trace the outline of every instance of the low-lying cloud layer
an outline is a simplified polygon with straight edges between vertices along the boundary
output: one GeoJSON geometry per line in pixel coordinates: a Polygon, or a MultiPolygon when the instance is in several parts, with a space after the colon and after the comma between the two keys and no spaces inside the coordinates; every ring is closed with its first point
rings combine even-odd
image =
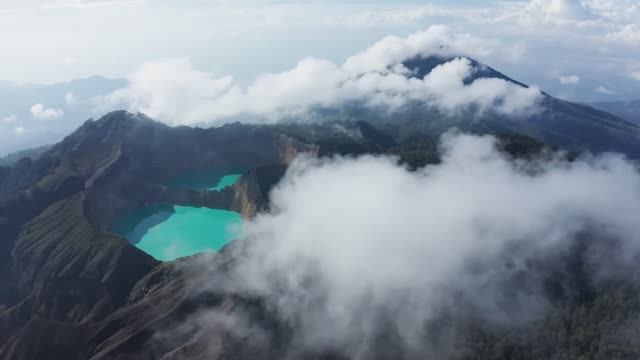
{"type": "Polygon", "coordinates": [[[236,120],[241,116],[243,121],[277,121],[283,118],[300,117],[313,108],[337,107],[354,102],[368,108],[379,108],[392,112],[414,102],[428,105],[444,112],[453,113],[472,107],[479,112],[490,111],[513,115],[534,111],[541,92],[536,88],[528,88],[497,78],[468,81],[475,72],[481,70],[465,57],[452,57],[490,53],[501,47],[491,41],[466,34],[454,34],[445,26],[434,26],[404,38],[391,36],[383,39],[364,51],[349,58],[341,65],[319,58],[307,58],[299,62],[293,69],[279,73],[261,75],[247,87],[240,86],[229,76],[217,77],[212,74],[193,69],[187,58],[146,63],[129,77],[130,85],[109,95],[105,99],[108,105],[142,112],[173,125],[218,124],[236,120]],[[453,59],[440,65],[420,79],[402,63],[412,59],[432,56],[453,59]]]}
{"type": "Polygon", "coordinates": [[[497,150],[492,136],[448,135],[442,138],[443,162],[411,173],[389,157],[340,158],[324,160],[306,158],[296,161],[271,196],[271,210],[246,224],[246,237],[252,241],[245,259],[240,260],[231,282],[243,292],[267,299],[271,309],[295,329],[294,345],[306,349],[343,351],[354,358],[365,358],[380,336],[397,336],[405,349],[425,351],[425,323],[435,319],[448,307],[457,315],[468,314],[486,320],[485,326],[512,324],[529,319],[548,306],[540,275],[549,266],[565,266],[558,259],[569,252],[576,241],[594,240],[606,248],[615,248],[608,240],[624,240],[617,257],[590,259],[585,271],[592,281],[611,264],[623,264],[637,253],[640,239],[637,215],[640,211],[640,176],[635,165],[616,155],[582,159],[571,163],[561,160],[512,162],[497,150]],[[535,257],[554,262],[535,268],[535,257]]]}

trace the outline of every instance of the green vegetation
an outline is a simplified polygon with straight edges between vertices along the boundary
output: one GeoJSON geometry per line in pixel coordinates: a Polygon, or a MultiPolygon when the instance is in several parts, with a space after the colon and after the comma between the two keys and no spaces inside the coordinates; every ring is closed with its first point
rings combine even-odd
{"type": "Polygon", "coordinates": [[[498,360],[576,359],[626,359],[630,360],[640,358],[640,345],[638,341],[640,334],[640,300],[638,287],[619,286],[601,290],[594,298],[584,302],[568,302],[557,307],[550,316],[535,324],[502,334],[492,333],[481,328],[469,329],[471,336],[466,345],[469,355],[461,358],[467,359],[498,360]]]}
{"type": "Polygon", "coordinates": [[[14,164],[23,158],[30,158],[34,160],[38,159],[43,153],[51,149],[52,145],[45,145],[45,146],[29,149],[24,150],[12,153],[0,158],[0,166],[10,166],[14,164]]]}

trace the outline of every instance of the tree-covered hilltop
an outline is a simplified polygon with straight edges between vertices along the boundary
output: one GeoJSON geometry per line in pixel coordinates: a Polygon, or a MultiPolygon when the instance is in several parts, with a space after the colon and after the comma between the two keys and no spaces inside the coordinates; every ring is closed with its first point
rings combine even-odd
{"type": "Polygon", "coordinates": [[[47,145],[39,147],[23,150],[12,153],[0,158],[0,166],[9,166],[14,164],[23,158],[30,158],[33,160],[37,159],[39,156],[51,148],[51,145],[47,145]]]}

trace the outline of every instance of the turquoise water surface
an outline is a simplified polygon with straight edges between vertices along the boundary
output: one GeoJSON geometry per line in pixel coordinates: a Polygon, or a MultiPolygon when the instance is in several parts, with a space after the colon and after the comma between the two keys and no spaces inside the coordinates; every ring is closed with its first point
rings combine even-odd
{"type": "Polygon", "coordinates": [[[200,191],[215,190],[219,190],[232,185],[247,171],[241,167],[236,166],[234,167],[230,166],[222,169],[213,169],[201,171],[195,171],[175,179],[168,184],[170,187],[200,191]]]}
{"type": "Polygon", "coordinates": [[[138,222],[130,231],[121,234],[139,248],[158,260],[167,261],[204,252],[216,252],[235,239],[239,238],[242,221],[240,214],[234,212],[214,209],[179,206],[172,206],[169,212],[165,209],[152,212],[156,207],[142,209],[153,213],[145,218],[134,219],[135,214],[130,214],[124,218],[130,222],[138,222]]]}
{"type": "MultiPolygon", "coordinates": [[[[158,260],[167,261],[204,252],[217,252],[230,242],[240,237],[242,218],[240,214],[230,211],[205,208],[160,204],[134,210],[124,215],[115,225],[113,231],[129,240],[133,244],[158,260]]],[[[194,173],[176,180],[170,186],[199,190],[218,190],[233,185],[243,174],[222,174],[218,171],[194,173]]]]}

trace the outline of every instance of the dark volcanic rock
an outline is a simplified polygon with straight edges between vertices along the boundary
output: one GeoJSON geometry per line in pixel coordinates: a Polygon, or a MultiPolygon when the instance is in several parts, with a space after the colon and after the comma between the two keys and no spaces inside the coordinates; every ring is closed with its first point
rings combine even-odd
{"type": "MultiPolygon", "coordinates": [[[[302,152],[322,156],[372,154],[392,154],[414,169],[440,160],[434,138],[445,125],[420,121],[404,126],[357,121],[308,126],[301,124],[258,126],[234,124],[215,129],[171,128],[140,115],[116,111],[97,121],[90,121],[35,160],[23,160],[9,168],[0,168],[0,301],[0,359],[121,359],[348,359],[350,354],[343,349],[317,351],[291,346],[296,330],[290,319],[280,318],[267,300],[242,292],[242,286],[229,280],[229,274],[251,244],[245,241],[234,241],[218,254],[194,256],[169,263],[158,262],[108,231],[121,213],[144,205],[163,203],[232,209],[249,218],[268,208],[268,194],[285,174],[288,165],[302,152]],[[242,166],[251,170],[233,187],[220,191],[194,191],[168,188],[165,183],[186,172],[227,165],[242,166]]],[[[595,287],[582,281],[583,249],[570,256],[531,261],[531,273],[516,273],[507,283],[525,285],[535,275],[547,279],[545,290],[556,307],[551,317],[530,327],[507,331],[488,331],[477,317],[459,300],[460,307],[443,313],[433,324],[424,324],[429,331],[423,341],[435,351],[423,352],[407,348],[394,329],[383,326],[392,314],[379,314],[381,327],[375,330],[376,343],[360,358],[375,359],[405,359],[436,358],[467,359],[613,358],[636,359],[640,349],[631,332],[616,337],[613,328],[624,325],[623,317],[640,318],[638,270],[618,282],[595,287]]],[[[636,147],[629,144],[637,130],[605,114],[555,100],[548,100],[549,109],[557,107],[559,115],[554,120],[563,131],[539,133],[538,128],[525,126],[530,133],[580,147],[587,141],[600,150],[618,135],[624,141],[615,145],[635,152],[636,147]],[[568,127],[584,121],[580,138],[567,139],[568,127]],[[600,126],[604,139],[596,138],[600,126]]],[[[517,159],[548,151],[543,144],[525,136],[501,135],[498,147],[517,159]]],[[[524,125],[500,122],[469,127],[480,132],[511,134],[524,125]]],[[[476,76],[496,76],[493,69],[485,69],[476,76]]],[[[417,61],[413,66],[438,66],[417,61]]]]}
{"type": "Polygon", "coordinates": [[[258,213],[268,209],[268,200],[270,190],[282,179],[286,172],[287,166],[269,166],[265,167],[259,167],[252,170],[241,178],[234,186],[234,197],[231,205],[231,209],[239,213],[245,218],[252,218],[258,213]]]}
{"type": "Polygon", "coordinates": [[[54,204],[33,220],[24,226],[12,254],[14,261],[14,273],[17,279],[18,293],[22,298],[32,298],[32,312],[39,317],[68,322],[92,321],[102,319],[123,304],[128,297],[132,287],[139,279],[158,263],[150,256],[131,246],[124,239],[101,233],[91,226],[83,215],[84,197],[81,193],[54,204]]]}
{"type": "MultiPolygon", "coordinates": [[[[102,358],[156,358],[198,352],[193,345],[205,339],[202,334],[217,333],[220,340],[230,338],[213,327],[206,332],[187,334],[169,343],[154,341],[154,347],[146,347],[157,335],[157,329],[177,323],[203,306],[231,305],[232,299],[224,294],[190,296],[194,274],[189,271],[189,260],[172,264],[162,265],[121,238],[107,232],[116,217],[126,210],[153,203],[166,203],[229,209],[265,207],[268,191],[284,173],[287,164],[302,152],[317,153],[318,146],[305,144],[273,128],[235,124],[216,129],[171,128],[140,115],[115,111],[96,121],[89,121],[35,161],[27,158],[8,168],[0,168],[0,279],[4,285],[0,292],[0,358],[17,359],[102,358]],[[219,191],[201,192],[168,188],[164,183],[186,172],[229,165],[253,169],[235,187],[219,191]]],[[[231,353],[240,354],[240,345],[236,342],[231,353]]],[[[230,353],[224,340],[221,353],[230,353]]]]}
{"type": "MultiPolygon", "coordinates": [[[[132,246],[125,240],[106,231],[118,215],[127,210],[150,203],[168,203],[231,209],[241,193],[239,188],[206,192],[171,189],[162,184],[185,172],[227,165],[255,168],[261,166],[285,166],[301,152],[316,152],[318,147],[305,144],[270,128],[235,124],[216,129],[171,128],[143,116],[115,111],[96,121],[89,121],[35,161],[27,158],[0,172],[0,279],[3,284],[0,294],[0,357],[27,359],[87,358],[109,349],[121,340],[127,344],[139,343],[151,324],[168,315],[184,296],[181,277],[176,274],[166,277],[159,275],[169,270],[162,266],[157,272],[158,262],[132,246]],[[132,327],[123,325],[134,320],[140,321],[141,333],[130,337],[132,327]],[[161,289],[166,307],[157,299],[143,300],[161,289]],[[155,283],[165,277],[169,283],[155,283]]],[[[265,202],[267,189],[261,198],[246,200],[265,202]]]]}

